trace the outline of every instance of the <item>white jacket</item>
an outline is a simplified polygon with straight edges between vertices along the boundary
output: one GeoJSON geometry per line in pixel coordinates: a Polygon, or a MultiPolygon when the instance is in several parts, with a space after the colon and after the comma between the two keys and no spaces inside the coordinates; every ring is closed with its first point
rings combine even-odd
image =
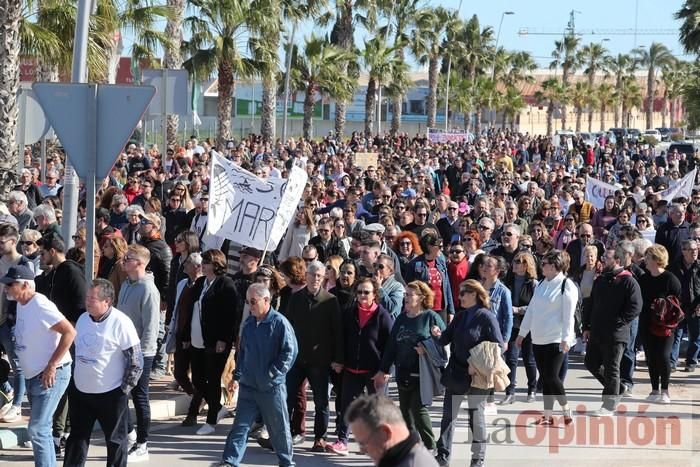
{"type": "Polygon", "coordinates": [[[311,237],[315,236],[315,232],[310,232],[305,225],[295,226],[295,222],[293,220],[286,233],[278,255],[278,260],[281,262],[293,256],[301,257],[303,248],[307,245],[311,237]]]}
{"type": "Polygon", "coordinates": [[[519,335],[525,337],[530,332],[533,345],[546,345],[565,341],[572,346],[576,340],[574,329],[574,316],[578,300],[578,289],[571,279],[567,279],[564,273],[560,273],[551,280],[544,279],[536,287],[520,327],[519,335]],[[561,289],[563,280],[567,280],[563,295],[561,289]]]}

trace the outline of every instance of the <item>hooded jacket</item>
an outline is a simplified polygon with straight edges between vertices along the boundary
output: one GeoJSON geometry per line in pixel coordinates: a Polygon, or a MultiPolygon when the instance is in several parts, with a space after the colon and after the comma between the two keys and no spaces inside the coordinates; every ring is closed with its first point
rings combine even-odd
{"type": "Polygon", "coordinates": [[[609,271],[602,274],[595,280],[590,299],[584,302],[583,315],[583,331],[590,331],[590,340],[604,344],[621,343],[628,343],[631,322],[641,314],[643,302],[640,286],[632,273],[621,268],[609,271]]]}
{"type": "Polygon", "coordinates": [[[122,285],[119,296],[119,309],[129,317],[134,324],[141,343],[142,352],[144,357],[152,357],[156,353],[160,316],[160,294],[155,284],[152,273],[147,273],[143,278],[132,281],[128,278],[122,285]]]}

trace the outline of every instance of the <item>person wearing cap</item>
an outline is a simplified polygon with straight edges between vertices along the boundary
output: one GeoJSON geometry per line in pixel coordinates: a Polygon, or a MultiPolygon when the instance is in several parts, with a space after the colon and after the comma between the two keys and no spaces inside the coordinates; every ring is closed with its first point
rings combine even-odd
{"type": "Polygon", "coordinates": [[[79,319],[76,325],[74,382],[69,391],[71,422],[71,433],[67,442],[64,466],[81,466],[85,464],[95,421],[99,422],[107,445],[107,466],[125,466],[127,461],[128,440],[127,429],[128,394],[136,384],[143,370],[143,358],[137,333],[133,323],[124,313],[112,306],[115,292],[111,283],[104,279],[97,279],[92,282],[86,297],[86,312],[79,319]]]}
{"type": "Polygon", "coordinates": [[[243,323],[249,315],[249,307],[245,302],[245,298],[248,287],[255,281],[255,277],[259,267],[259,263],[262,256],[262,251],[252,247],[244,246],[240,254],[240,270],[231,276],[236,293],[236,301],[234,309],[237,322],[243,323]]]}
{"type": "Polygon", "coordinates": [[[18,265],[10,268],[0,282],[5,285],[5,292],[8,298],[17,302],[17,318],[15,328],[15,349],[24,375],[31,412],[28,427],[28,432],[34,454],[35,465],[39,467],[52,467],[56,465],[56,455],[51,436],[52,417],[69,383],[71,376],[71,357],[68,351],[77,333],[72,325],[49,298],[35,290],[33,270],[26,266],[18,265]]]}
{"type": "Polygon", "coordinates": [[[406,285],[401,274],[401,262],[398,256],[386,242],[384,236],[386,229],[383,224],[373,223],[364,227],[363,232],[369,235],[368,239],[379,242],[380,244],[380,254],[384,254],[390,256],[394,264],[393,269],[395,279],[400,283],[406,285]]]}

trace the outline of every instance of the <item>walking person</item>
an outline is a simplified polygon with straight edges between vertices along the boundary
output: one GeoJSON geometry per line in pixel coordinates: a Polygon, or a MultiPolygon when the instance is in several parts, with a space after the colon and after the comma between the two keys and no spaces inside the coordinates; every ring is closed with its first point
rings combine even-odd
{"type": "Polygon", "coordinates": [[[554,425],[552,413],[555,398],[561,407],[565,425],[572,423],[572,413],[569,407],[564,386],[559,374],[566,354],[575,341],[574,324],[574,316],[578,299],[578,290],[575,284],[565,276],[568,265],[564,253],[558,250],[552,250],[543,257],[541,265],[544,278],[536,287],[520,327],[516,345],[521,346],[527,334],[531,334],[534,354],[543,387],[544,405],[544,415],[534,423],[541,425],[554,425]]]}
{"type": "Polygon", "coordinates": [[[583,339],[587,344],[585,363],[587,369],[603,386],[603,406],[592,414],[595,416],[612,416],[619,401],[621,385],[620,377],[621,361],[630,339],[630,327],[642,311],[642,295],[639,285],[631,272],[627,271],[622,264],[627,253],[628,246],[624,241],[618,243],[615,249],[614,265],[602,274],[595,280],[591,294],[584,309],[583,326],[583,339]]]}
{"type": "Polygon", "coordinates": [[[643,336],[643,341],[652,390],[646,400],[650,402],[659,402],[665,404],[670,404],[669,383],[671,371],[671,349],[673,342],[673,329],[667,329],[660,333],[652,329],[654,322],[654,300],[671,296],[680,297],[682,292],[681,285],[675,275],[666,269],[669,259],[669,255],[665,247],[656,243],[645,251],[645,264],[648,272],[638,280],[642,291],[643,305],[639,323],[639,331],[643,336]]]}
{"type": "Polygon", "coordinates": [[[86,313],[82,314],[76,325],[74,383],[69,390],[70,412],[72,423],[71,432],[66,445],[64,467],[81,467],[85,465],[95,421],[99,422],[107,447],[107,466],[124,467],[127,463],[128,440],[127,427],[128,395],[136,385],[143,370],[143,357],[137,332],[133,322],[122,312],[112,306],[114,299],[114,287],[107,279],[95,279],[88,290],[86,300],[86,313]]]}
{"type": "Polygon", "coordinates": [[[496,342],[503,346],[504,343],[496,317],[491,311],[489,294],[477,280],[466,280],[460,286],[459,294],[461,310],[443,333],[437,328],[432,329],[432,334],[438,336],[440,345],[451,345],[451,355],[442,380],[446,388],[444,399],[440,435],[437,444],[437,463],[441,466],[448,466],[451,455],[453,434],[460,407],[466,397],[468,403],[468,414],[471,433],[471,467],[481,467],[485,465],[487,434],[485,418],[485,404],[490,391],[472,386],[469,370],[469,359],[471,350],[482,342],[496,342]]]}
{"type": "Polygon", "coordinates": [[[381,360],[380,369],[374,377],[376,389],[385,387],[390,378],[390,368],[394,364],[399,396],[399,405],[407,425],[412,430],[417,430],[427,449],[432,450],[437,447],[427,407],[423,405],[420,395],[419,366],[419,343],[431,337],[433,328],[445,329],[444,322],[434,310],[434,294],[430,287],[421,281],[414,281],[407,284],[404,298],[405,310],[395,321],[389,340],[381,360]]]}
{"type": "Polygon", "coordinates": [[[294,331],[285,317],[270,306],[270,291],[263,284],[255,283],[248,286],[246,300],[249,306],[250,315],[243,324],[234,380],[239,386],[239,395],[236,413],[232,429],[228,434],[220,467],[239,466],[243,459],[251,427],[261,414],[267,425],[271,443],[277,455],[280,466],[293,466],[292,443],[287,405],[286,385],[285,378],[295,361],[298,349],[294,331]]]}
{"type": "Polygon", "coordinates": [[[136,422],[135,429],[129,416],[128,430],[130,443],[128,463],[148,461],[149,457],[147,442],[148,442],[151,418],[149,394],[149,385],[152,362],[156,352],[157,340],[160,317],[160,294],[154,282],[153,274],[145,270],[151,259],[149,250],[144,246],[137,244],[133,244],[128,247],[124,260],[125,268],[128,278],[122,285],[118,302],[120,308],[133,322],[140,340],[141,350],[143,357],[143,370],[137,383],[130,393],[135,408],[136,422]]]}
{"type": "Polygon", "coordinates": [[[684,372],[692,373],[696,369],[700,352],[700,264],[698,257],[699,242],[692,240],[684,240],[681,245],[683,260],[669,266],[669,270],[676,275],[682,286],[682,292],[680,298],[682,307],[685,314],[688,333],[688,345],[684,372]]]}
{"type": "Polygon", "coordinates": [[[31,413],[28,426],[28,433],[33,449],[35,467],[56,467],[56,456],[51,433],[52,417],[70,381],[72,359],[68,351],[76,335],[75,329],[67,319],[47,297],[35,291],[34,272],[27,266],[18,265],[10,268],[0,280],[9,299],[17,302],[17,315],[15,329],[15,349],[24,374],[31,413]]]}

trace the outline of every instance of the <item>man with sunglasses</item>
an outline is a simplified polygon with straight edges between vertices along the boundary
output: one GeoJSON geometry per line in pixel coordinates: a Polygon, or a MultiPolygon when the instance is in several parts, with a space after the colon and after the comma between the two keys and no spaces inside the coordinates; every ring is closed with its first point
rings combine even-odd
{"type": "Polygon", "coordinates": [[[520,251],[519,244],[519,240],[522,234],[519,226],[515,224],[503,224],[503,231],[501,235],[501,245],[495,248],[491,251],[491,255],[503,257],[508,265],[511,265],[516,254],[520,251]]]}
{"type": "Polygon", "coordinates": [[[436,222],[436,226],[442,238],[444,243],[451,243],[458,234],[459,224],[459,206],[457,202],[453,201],[449,201],[447,207],[445,215],[436,222]]]}
{"type": "Polygon", "coordinates": [[[585,246],[594,245],[598,251],[598,257],[602,259],[605,248],[602,242],[594,238],[593,231],[593,227],[588,223],[583,223],[578,225],[578,237],[567,244],[566,251],[570,257],[570,262],[569,275],[575,277],[579,274],[584,267],[585,263],[585,246]]]}

